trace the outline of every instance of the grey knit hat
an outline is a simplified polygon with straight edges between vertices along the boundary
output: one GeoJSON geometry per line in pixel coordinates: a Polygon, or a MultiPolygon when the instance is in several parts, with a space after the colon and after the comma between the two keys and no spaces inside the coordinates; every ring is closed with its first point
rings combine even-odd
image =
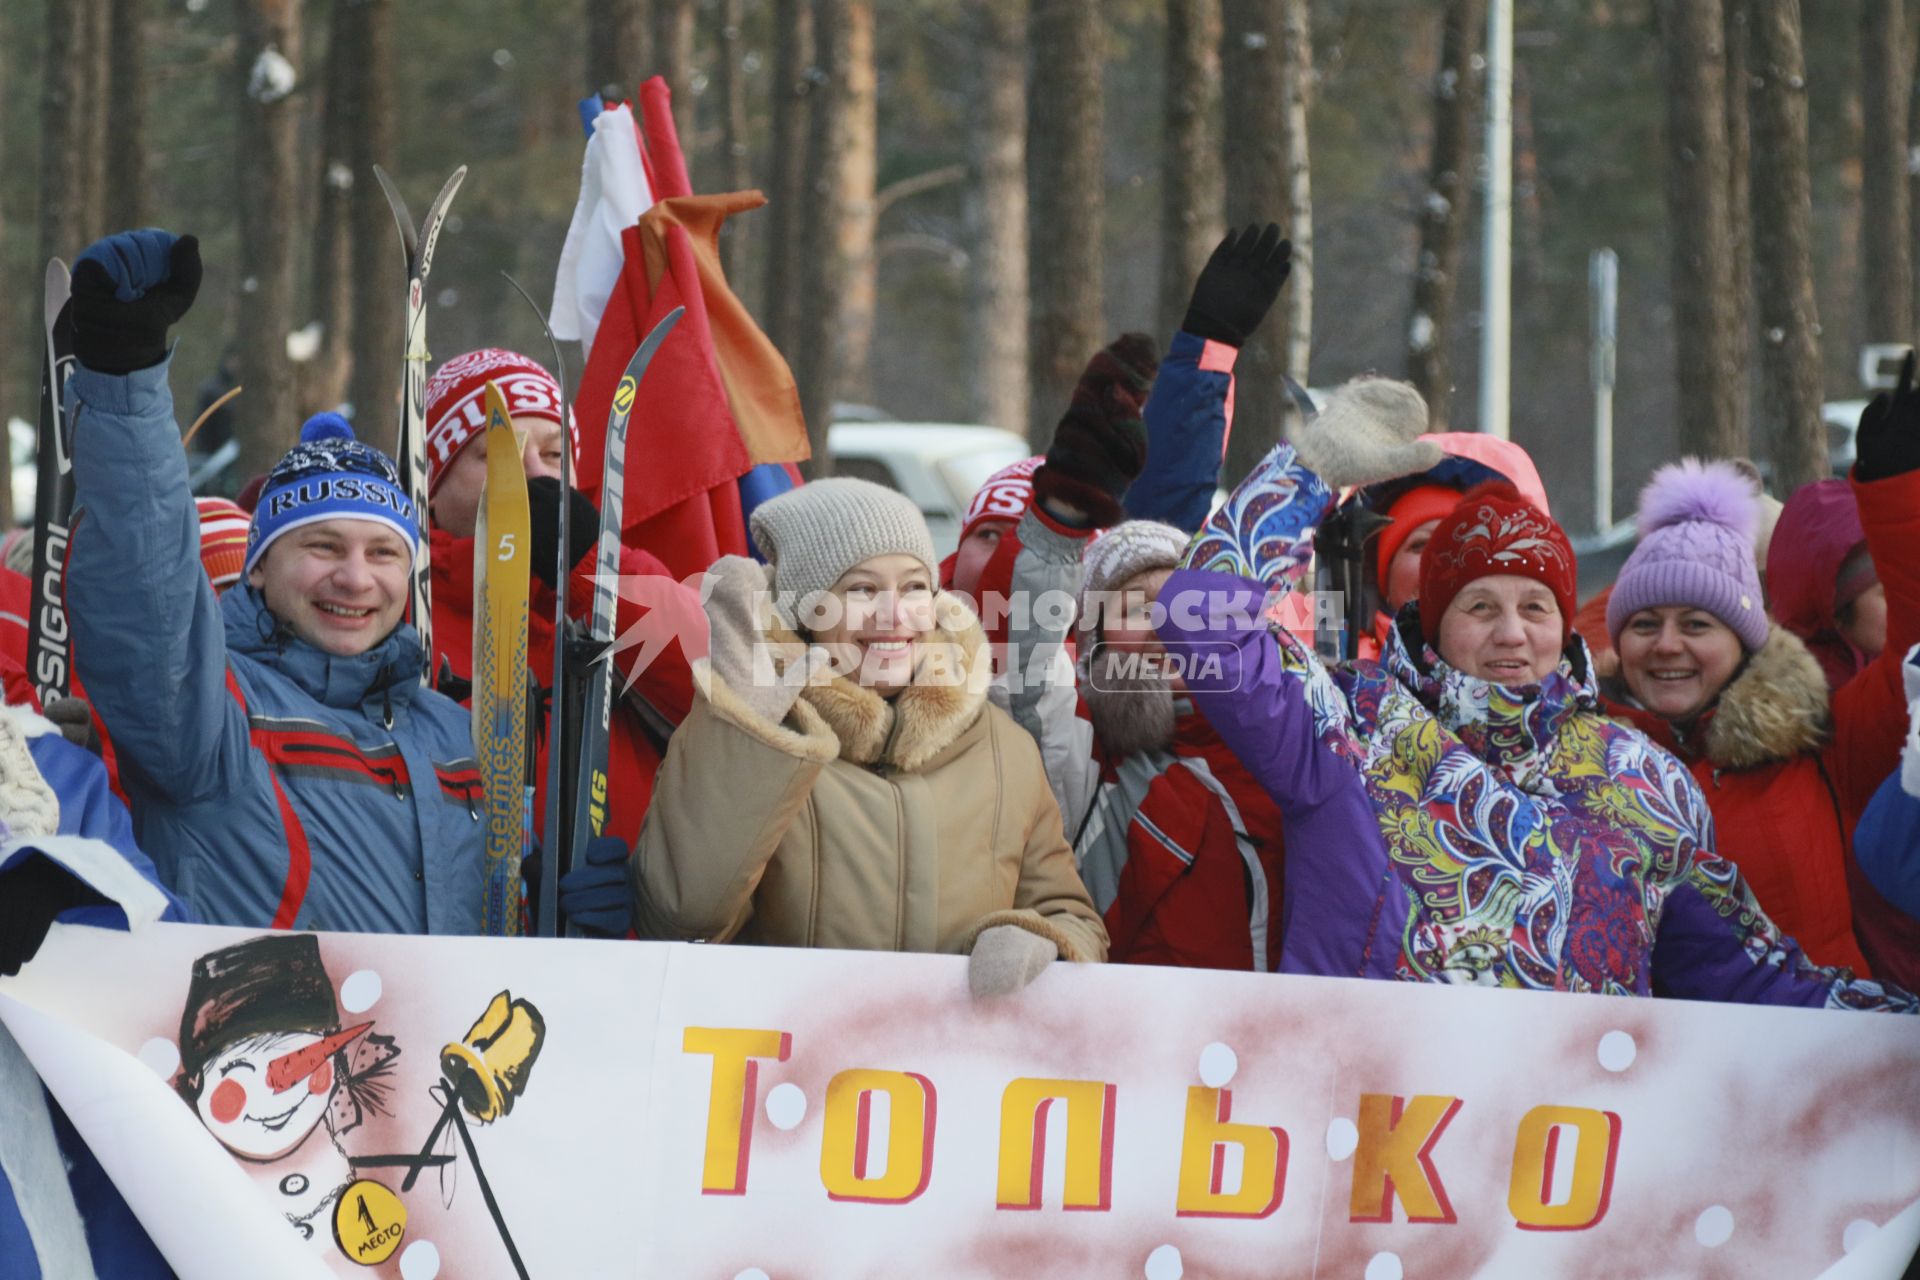
{"type": "Polygon", "coordinates": [[[761,504],[751,513],[750,528],[754,543],[773,568],[773,589],[782,608],[802,615],[849,570],[868,559],[887,554],[905,554],[917,559],[936,577],[938,561],[923,514],[906,496],[879,484],[855,478],[834,477],[810,482],[761,504]]]}
{"type": "Polygon", "coordinates": [[[1078,603],[1081,626],[1087,630],[1099,626],[1097,607],[1108,594],[1118,591],[1130,579],[1145,571],[1177,568],[1191,539],[1187,533],[1173,526],[1152,520],[1128,520],[1111,528],[1092,542],[1082,557],[1083,574],[1078,603]]]}

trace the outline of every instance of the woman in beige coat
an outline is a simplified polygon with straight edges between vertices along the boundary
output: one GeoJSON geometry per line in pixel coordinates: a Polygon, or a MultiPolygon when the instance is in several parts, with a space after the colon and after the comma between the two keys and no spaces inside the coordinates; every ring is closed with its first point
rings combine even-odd
{"type": "Polygon", "coordinates": [[[1017,991],[1055,959],[1101,961],[1108,937],[1078,874],[1038,752],[1030,736],[986,699],[991,654],[977,619],[960,599],[937,590],[936,560],[923,517],[903,495],[865,481],[830,478],[763,503],[752,515],[752,534],[770,565],[730,556],[714,565],[702,591],[711,629],[711,654],[693,664],[696,695],[691,712],[673,736],[630,867],[640,936],[794,946],[971,954],[970,981],[976,995],[1017,991]]]}

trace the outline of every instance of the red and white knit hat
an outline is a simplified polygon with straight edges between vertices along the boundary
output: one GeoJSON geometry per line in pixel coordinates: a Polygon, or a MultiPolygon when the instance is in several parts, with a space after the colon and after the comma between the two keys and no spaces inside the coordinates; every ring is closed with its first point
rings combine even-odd
{"type": "Polygon", "coordinates": [[[1012,464],[996,472],[983,483],[973,496],[965,512],[959,537],[962,542],[983,523],[990,520],[1000,520],[1017,523],[1031,504],[1034,496],[1033,473],[1046,460],[1041,456],[1036,456],[1012,464]]]}
{"type": "Polygon", "coordinates": [[[541,365],[526,356],[505,349],[483,348],[448,360],[433,375],[427,386],[426,433],[429,495],[438,485],[440,478],[459,451],[485,430],[485,383],[495,381],[506,400],[509,414],[515,419],[540,418],[562,425],[562,392],[557,382],[541,365]]]}
{"type": "Polygon", "coordinates": [[[246,558],[250,517],[247,511],[236,503],[220,497],[200,497],[195,499],[200,521],[200,553],[203,564],[216,593],[222,592],[240,580],[246,558]]]}

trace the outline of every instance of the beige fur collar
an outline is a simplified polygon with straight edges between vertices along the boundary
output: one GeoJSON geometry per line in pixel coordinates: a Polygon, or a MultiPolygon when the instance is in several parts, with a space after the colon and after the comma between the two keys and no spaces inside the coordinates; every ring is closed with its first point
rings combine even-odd
{"type": "Polygon", "coordinates": [[[1824,746],[1830,737],[1831,719],[1828,688],[1820,666],[1801,640],[1776,625],[1770,628],[1768,640],[1724,691],[1709,724],[1705,743],[1707,759],[1716,767],[1743,768],[1784,761],[1824,746]]]}
{"type": "MultiPolygon", "coordinates": [[[[925,640],[913,683],[890,701],[842,676],[806,687],[801,696],[840,741],[840,759],[864,766],[880,766],[913,773],[927,765],[976,721],[985,706],[987,687],[991,679],[991,652],[977,618],[958,597],[942,591],[935,598],[935,631],[925,640]]],[[[775,623],[766,632],[772,642],[798,641],[800,637],[775,623]]]]}

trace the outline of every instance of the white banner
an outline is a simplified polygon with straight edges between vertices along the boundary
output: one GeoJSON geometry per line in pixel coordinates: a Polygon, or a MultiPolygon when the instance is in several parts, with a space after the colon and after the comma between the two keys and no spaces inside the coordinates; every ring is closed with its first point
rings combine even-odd
{"type": "Polygon", "coordinates": [[[1018,998],[972,1001],[957,958],[648,944],[281,934],[158,925],[133,936],[61,927],[21,978],[0,983],[0,1015],[182,1276],[615,1277],[733,1280],[839,1277],[1336,1277],[1349,1280],[1479,1276],[1898,1276],[1920,1238],[1920,1021],[1895,1017],[1181,970],[1056,965],[1018,998]]]}

